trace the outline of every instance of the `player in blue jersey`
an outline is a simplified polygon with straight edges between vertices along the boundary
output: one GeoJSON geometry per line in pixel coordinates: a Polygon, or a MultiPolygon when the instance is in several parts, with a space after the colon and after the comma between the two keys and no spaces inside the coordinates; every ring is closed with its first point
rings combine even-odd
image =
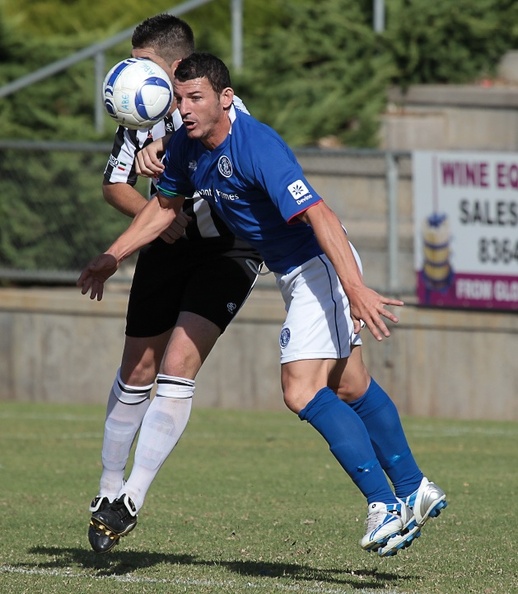
{"type": "MultiPolygon", "coordinates": [[[[197,198],[186,200],[180,218],[140,252],[136,265],[128,305],[125,342],[121,363],[108,398],[102,449],[102,469],[98,493],[90,505],[91,518],[87,537],[94,551],[101,553],[111,550],[135,525],[148,489],[161,466],[180,438],[189,419],[198,371],[219,337],[237,313],[253,286],[261,260],[256,251],[232,234],[206,201],[197,198]],[[126,477],[126,467],[132,445],[140,429],[131,474],[126,477]],[[159,370],[156,397],[151,401],[150,395],[159,370]],[[168,355],[163,368],[159,368],[167,345],[168,355]]],[[[136,159],[139,151],[152,140],[172,134],[182,123],[177,110],[149,130],[129,130],[119,126],[104,175],[103,194],[108,203],[127,215],[134,216],[147,204],[147,199],[136,190],[136,159]]],[[[172,74],[178,62],[194,50],[194,34],[186,22],[172,15],[161,14],[143,21],[135,30],[132,37],[132,56],[151,59],[172,74]]],[[[151,184],[151,196],[157,191],[151,184]]]]}
{"type": "Polygon", "coordinates": [[[362,359],[360,329],[363,322],[378,340],[391,335],[383,318],[399,321],[386,307],[404,305],[401,301],[384,297],[363,284],[360,262],[340,222],[305,177],[291,150],[271,128],[232,108],[233,96],[228,70],[220,60],[209,54],[194,54],[179,64],[175,74],[174,91],[184,125],[167,146],[165,170],[158,183],[158,195],[141,211],[130,226],[105,253],[97,257],[81,275],[82,290],[98,296],[106,279],[135,248],[156,236],[176,218],[186,197],[196,190],[215,209],[231,230],[257,248],[274,274],[286,305],[287,315],[280,334],[282,388],[286,406],[322,434],[330,450],[364,496],[368,506],[366,530],[360,541],[361,547],[387,557],[395,554],[419,536],[422,525],[446,506],[446,494],[423,475],[410,450],[395,405],[369,373],[362,359]]]}

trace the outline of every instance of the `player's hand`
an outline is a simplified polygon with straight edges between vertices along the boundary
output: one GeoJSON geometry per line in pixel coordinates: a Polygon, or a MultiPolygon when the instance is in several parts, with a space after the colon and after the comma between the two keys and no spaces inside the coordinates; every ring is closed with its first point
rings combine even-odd
{"type": "Polygon", "coordinates": [[[383,318],[387,319],[394,323],[398,323],[399,319],[390,311],[385,306],[403,306],[404,302],[400,300],[386,297],[365,286],[361,290],[353,296],[348,295],[350,303],[351,314],[354,324],[354,333],[360,332],[363,322],[378,341],[390,336],[390,332],[383,318]]]}
{"type": "Polygon", "coordinates": [[[165,151],[166,139],[169,137],[163,137],[165,138],[158,139],[143,147],[136,155],[135,166],[137,174],[144,177],[157,177],[164,171],[164,167],[162,160],[165,151]]]}
{"type": "Polygon", "coordinates": [[[167,243],[173,243],[184,235],[185,229],[192,218],[183,211],[180,211],[176,216],[173,222],[160,236],[161,239],[167,243]]]}
{"type": "Polygon", "coordinates": [[[86,267],[82,272],[76,284],[80,288],[83,295],[90,291],[90,299],[94,299],[101,300],[103,296],[104,284],[108,278],[114,274],[118,268],[118,263],[116,259],[113,255],[104,253],[94,258],[86,267]]]}

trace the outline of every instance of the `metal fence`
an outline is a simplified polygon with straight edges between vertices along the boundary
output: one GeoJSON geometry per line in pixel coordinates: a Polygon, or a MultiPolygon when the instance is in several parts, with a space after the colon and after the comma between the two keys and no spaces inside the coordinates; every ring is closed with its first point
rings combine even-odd
{"type": "MultiPolygon", "coordinates": [[[[0,283],[70,284],[75,282],[80,271],[92,257],[105,250],[128,225],[130,220],[104,202],[101,191],[102,175],[112,145],[107,143],[33,142],[0,140],[0,283]]],[[[408,177],[409,155],[404,154],[403,166],[399,154],[383,151],[347,150],[330,152],[301,150],[298,155],[308,165],[308,174],[321,176],[325,179],[356,175],[377,180],[380,206],[378,215],[369,210],[369,206],[361,203],[357,206],[356,221],[369,221],[374,217],[383,218],[383,245],[377,248],[376,260],[380,260],[379,288],[397,293],[408,291],[408,275],[401,276],[401,265],[404,260],[400,238],[399,187],[401,173],[408,177]],[[325,164],[325,170],[320,171],[321,163],[325,164]]],[[[121,271],[114,279],[127,281],[131,270],[131,260],[125,274],[121,271]]],[[[143,193],[147,192],[147,180],[141,180],[138,187],[143,193]]],[[[352,204],[347,204],[349,214],[352,204]]]]}

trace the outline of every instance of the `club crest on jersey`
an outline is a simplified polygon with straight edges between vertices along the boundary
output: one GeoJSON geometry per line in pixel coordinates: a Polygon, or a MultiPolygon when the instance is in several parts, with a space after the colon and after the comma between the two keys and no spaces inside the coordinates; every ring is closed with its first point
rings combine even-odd
{"type": "Polygon", "coordinates": [[[231,162],[229,158],[225,155],[224,155],[219,158],[218,163],[218,170],[224,177],[228,178],[232,176],[233,172],[233,167],[231,162]]]}
{"type": "Polygon", "coordinates": [[[192,171],[196,171],[197,169],[197,161],[195,160],[189,160],[188,167],[189,170],[192,171]]]}
{"type": "Polygon", "coordinates": [[[281,330],[279,342],[281,348],[285,348],[288,344],[290,340],[291,336],[291,333],[289,328],[284,328],[281,330]]]}
{"type": "Polygon", "coordinates": [[[297,204],[301,204],[306,201],[312,198],[312,196],[309,190],[303,181],[299,179],[294,182],[287,187],[288,190],[297,203],[297,204]]]}

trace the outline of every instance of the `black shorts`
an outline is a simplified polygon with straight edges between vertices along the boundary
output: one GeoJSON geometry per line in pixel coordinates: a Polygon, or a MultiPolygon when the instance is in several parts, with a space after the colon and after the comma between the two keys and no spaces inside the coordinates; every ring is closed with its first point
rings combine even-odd
{"type": "Polygon", "coordinates": [[[139,254],[131,288],[126,319],[126,335],[133,337],[157,336],[173,327],[181,311],[191,312],[201,316],[216,324],[223,332],[247,298],[257,278],[257,270],[261,263],[261,258],[255,250],[235,240],[230,241],[216,238],[196,241],[183,239],[169,245],[159,238],[141,250],[139,254]]]}

